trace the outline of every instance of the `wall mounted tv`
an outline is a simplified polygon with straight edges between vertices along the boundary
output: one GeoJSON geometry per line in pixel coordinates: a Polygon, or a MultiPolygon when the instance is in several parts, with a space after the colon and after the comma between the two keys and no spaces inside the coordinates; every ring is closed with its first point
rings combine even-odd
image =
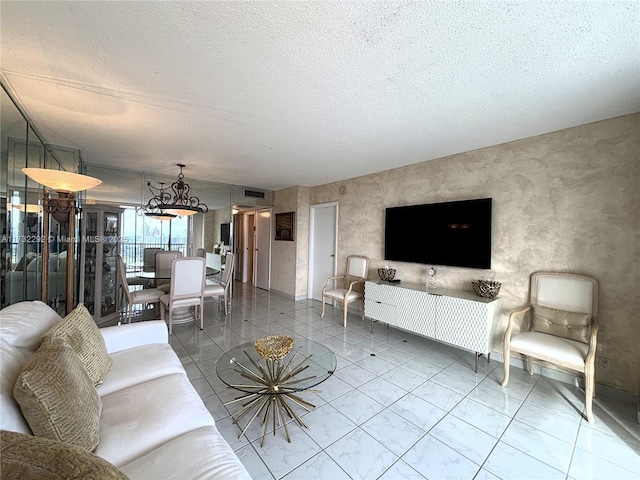
{"type": "Polygon", "coordinates": [[[492,198],[386,208],[385,223],[385,260],[487,269],[491,269],[491,242],[492,198]]]}

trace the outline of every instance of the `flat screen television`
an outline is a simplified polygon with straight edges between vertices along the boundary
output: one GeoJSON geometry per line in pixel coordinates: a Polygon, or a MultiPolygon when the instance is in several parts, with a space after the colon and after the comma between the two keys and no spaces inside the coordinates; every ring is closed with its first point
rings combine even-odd
{"type": "Polygon", "coordinates": [[[491,244],[492,198],[479,199],[386,208],[385,221],[385,260],[486,269],[491,269],[491,244]]]}

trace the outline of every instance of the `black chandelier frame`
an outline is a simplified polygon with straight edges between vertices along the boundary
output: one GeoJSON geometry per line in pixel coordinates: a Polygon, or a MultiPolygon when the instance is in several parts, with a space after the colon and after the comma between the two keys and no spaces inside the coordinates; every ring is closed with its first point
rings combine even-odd
{"type": "Polygon", "coordinates": [[[182,169],[186,166],[183,164],[176,164],[180,169],[177,180],[173,182],[170,186],[166,187],[164,182],[159,182],[160,186],[154,186],[150,180],[147,180],[147,186],[152,195],[146,205],[138,211],[146,216],[160,220],[169,220],[178,216],[189,215],[208,212],[208,208],[206,204],[202,203],[198,197],[190,195],[190,186],[184,180],[184,175],[182,169]]]}

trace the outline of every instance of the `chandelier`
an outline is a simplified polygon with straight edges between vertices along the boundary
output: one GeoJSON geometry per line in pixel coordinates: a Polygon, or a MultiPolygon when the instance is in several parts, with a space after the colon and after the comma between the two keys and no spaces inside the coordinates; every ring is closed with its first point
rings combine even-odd
{"type": "MultiPolygon", "coordinates": [[[[165,197],[171,198],[164,187],[165,183],[160,181],[160,187],[156,189],[159,192],[153,196],[141,210],[140,208],[139,213],[142,213],[146,216],[161,221],[171,220],[178,215],[163,212],[159,207],[159,205],[164,204],[167,200],[165,197]]],[[[150,190],[153,193],[151,182],[149,180],[147,184],[150,190]]]]}
{"type": "Polygon", "coordinates": [[[152,185],[151,181],[147,181],[147,185],[150,191],[153,196],[144,208],[145,215],[161,220],[171,219],[177,216],[184,216],[193,215],[197,213],[206,213],[208,209],[207,205],[200,202],[198,197],[190,195],[190,185],[184,182],[184,176],[182,169],[186,166],[183,164],[176,164],[181,169],[177,179],[168,188],[161,181],[159,187],[152,185]]]}

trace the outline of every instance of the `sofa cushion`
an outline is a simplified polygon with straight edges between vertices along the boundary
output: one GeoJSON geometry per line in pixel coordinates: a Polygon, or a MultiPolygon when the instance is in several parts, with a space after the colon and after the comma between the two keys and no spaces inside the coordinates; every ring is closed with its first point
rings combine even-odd
{"type": "Polygon", "coordinates": [[[97,391],[101,397],[129,387],[138,384],[164,376],[177,373],[186,373],[179,359],[169,344],[162,344],[158,343],[125,350],[111,354],[112,364],[103,384],[98,387],[97,391]]]}
{"type": "Polygon", "coordinates": [[[29,302],[23,302],[7,306],[2,310],[2,314],[0,322],[0,337],[10,344],[20,348],[35,352],[41,343],[41,337],[62,319],[54,310],[44,303],[40,301],[33,301],[29,302]]]}
{"type": "Polygon", "coordinates": [[[124,465],[179,436],[207,425],[215,426],[214,419],[204,405],[198,394],[184,374],[173,374],[136,385],[102,397],[103,411],[100,421],[100,441],[95,453],[119,467],[124,465]]]}
{"type": "Polygon", "coordinates": [[[151,479],[159,478],[168,479],[219,479],[250,480],[250,476],[229,445],[215,426],[206,426],[180,436],[162,445],[156,449],[126,465],[120,467],[122,471],[132,478],[151,479]],[[175,452],[189,452],[189,455],[176,455],[175,452]]]}
{"type": "Polygon", "coordinates": [[[31,432],[21,412],[20,408],[13,395],[14,386],[21,370],[28,360],[29,356],[19,348],[11,345],[0,337],[0,430],[8,430],[30,434],[31,432]]]}
{"type": "Polygon", "coordinates": [[[63,341],[55,340],[44,343],[22,369],[14,388],[14,395],[28,424],[35,435],[59,441],[67,442],[90,451],[94,450],[99,440],[99,428],[102,406],[94,386],[79,357],[72,348],[63,341]]]}
{"type": "Polygon", "coordinates": [[[589,337],[591,325],[591,313],[572,312],[546,307],[539,305],[533,305],[533,319],[531,327],[532,331],[553,335],[585,343],[589,343],[589,337]]]}
{"type": "Polygon", "coordinates": [[[92,381],[96,387],[102,383],[113,362],[107,353],[104,340],[98,328],[91,315],[83,304],[79,304],[76,308],[41,338],[44,343],[55,339],[62,339],[78,354],[92,381]]]}
{"type": "Polygon", "coordinates": [[[3,480],[19,480],[29,478],[36,478],[40,480],[63,480],[86,479],[91,478],[108,480],[127,479],[128,477],[107,461],[80,448],[65,442],[58,442],[43,438],[9,431],[0,431],[0,468],[3,480]]]}

